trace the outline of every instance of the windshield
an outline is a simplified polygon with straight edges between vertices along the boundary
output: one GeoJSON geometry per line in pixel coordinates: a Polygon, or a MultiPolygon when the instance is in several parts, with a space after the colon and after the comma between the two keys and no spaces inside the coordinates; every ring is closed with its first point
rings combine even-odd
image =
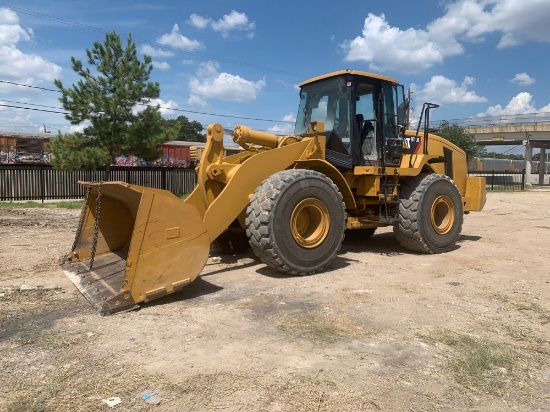
{"type": "Polygon", "coordinates": [[[351,87],[347,87],[346,80],[342,77],[336,77],[303,86],[300,93],[300,102],[295,129],[295,135],[308,133],[310,122],[317,121],[324,122],[326,132],[330,132],[334,130],[342,140],[344,144],[349,143],[350,133],[349,108],[351,87]]]}

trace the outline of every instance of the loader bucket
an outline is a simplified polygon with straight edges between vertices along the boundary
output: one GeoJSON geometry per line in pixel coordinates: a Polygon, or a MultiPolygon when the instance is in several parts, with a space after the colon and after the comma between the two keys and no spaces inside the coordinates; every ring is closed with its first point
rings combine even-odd
{"type": "Polygon", "coordinates": [[[80,222],[72,249],[61,261],[65,273],[91,304],[104,315],[134,308],[137,303],[149,301],[179,290],[194,280],[202,270],[208,259],[210,241],[201,217],[195,206],[185,203],[168,191],[143,187],[120,182],[89,183],[79,182],[88,186],[88,194],[84,203],[80,222]]]}

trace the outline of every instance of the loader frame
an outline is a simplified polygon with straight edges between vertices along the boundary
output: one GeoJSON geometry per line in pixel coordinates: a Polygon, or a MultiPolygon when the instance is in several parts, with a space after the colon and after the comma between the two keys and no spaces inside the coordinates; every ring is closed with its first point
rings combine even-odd
{"type": "MultiPolygon", "coordinates": [[[[115,313],[180,290],[199,276],[209,256],[210,245],[220,241],[229,229],[242,228],[226,238],[237,236],[242,246],[248,240],[254,252],[268,266],[285,273],[308,274],[323,270],[335,258],[346,230],[363,231],[369,236],[379,227],[392,225],[400,243],[407,248],[424,253],[439,253],[452,250],[461,230],[463,214],[481,210],[486,202],[484,178],[467,177],[465,152],[424,128],[424,132],[406,129],[403,101],[398,98],[400,87],[394,79],[363,72],[345,70],[318,77],[302,83],[302,97],[295,135],[279,136],[238,126],[232,131],[224,130],[221,124],[210,124],[207,129],[207,142],[197,170],[198,185],[184,201],[166,191],[117,182],[84,183],[88,188],[75,241],[71,250],[63,259],[62,266],[68,276],[90,302],[103,314],[115,313]],[[355,114],[355,103],[345,105],[360,95],[372,96],[374,123],[369,135],[360,130],[367,124],[355,114]],[[328,103],[335,102],[333,113],[326,111],[329,126],[312,115],[319,115],[318,105],[327,84],[336,84],[342,93],[328,103]],[[224,136],[230,136],[244,151],[230,156],[225,156],[224,136]],[[376,154],[365,153],[363,138],[375,138],[376,154]],[[349,119],[345,129],[335,120],[338,116],[349,119]],[[317,195],[309,186],[315,187],[325,194],[317,195]],[[289,221],[281,221],[280,216],[287,216],[289,221]]],[[[432,106],[426,106],[425,119],[429,118],[432,106]]]]}

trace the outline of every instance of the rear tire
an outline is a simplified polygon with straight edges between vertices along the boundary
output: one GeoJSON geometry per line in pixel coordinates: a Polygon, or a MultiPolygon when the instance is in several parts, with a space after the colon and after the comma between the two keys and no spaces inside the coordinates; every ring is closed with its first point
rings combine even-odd
{"type": "Polygon", "coordinates": [[[342,244],[345,226],[345,210],[341,195],[338,189],[328,177],[316,171],[296,169],[282,171],[267,178],[256,190],[247,209],[247,233],[250,245],[257,256],[270,267],[282,272],[298,275],[308,275],[322,270],[335,258],[342,244]]]}
{"type": "Polygon", "coordinates": [[[394,232],[399,243],[405,248],[416,252],[436,254],[448,251],[455,246],[461,232],[463,221],[463,211],[462,198],[458,189],[455,184],[448,176],[437,174],[422,174],[417,177],[403,182],[401,186],[398,214],[399,222],[394,225],[394,232]]]}

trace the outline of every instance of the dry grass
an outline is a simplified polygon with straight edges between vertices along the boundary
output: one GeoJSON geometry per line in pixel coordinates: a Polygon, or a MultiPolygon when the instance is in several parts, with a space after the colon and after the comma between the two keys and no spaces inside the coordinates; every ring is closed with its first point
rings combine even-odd
{"type": "Polygon", "coordinates": [[[274,378],[264,373],[260,374],[239,373],[199,374],[174,386],[173,390],[178,393],[177,404],[191,408],[184,410],[207,411],[221,410],[236,411],[262,411],[301,412],[317,411],[336,412],[370,410],[379,409],[368,393],[355,389],[342,387],[331,380],[315,375],[308,376],[300,375],[287,375],[274,378]]]}
{"type": "Polygon", "coordinates": [[[308,339],[314,342],[321,343],[333,343],[345,337],[362,337],[374,335],[379,332],[375,328],[371,327],[357,325],[350,316],[316,313],[292,312],[285,314],[279,322],[278,328],[292,337],[308,339]]]}
{"type": "Polygon", "coordinates": [[[32,208],[51,208],[74,209],[81,209],[83,202],[81,201],[60,201],[43,203],[35,201],[27,201],[25,202],[0,202],[0,209],[9,209],[32,208]]]}
{"type": "Polygon", "coordinates": [[[505,344],[492,342],[485,339],[471,336],[467,334],[453,332],[448,330],[440,330],[432,333],[428,336],[422,336],[426,341],[436,344],[442,344],[446,346],[445,354],[448,358],[448,367],[457,383],[477,392],[500,395],[513,387],[517,388],[529,386],[529,375],[525,361],[520,352],[505,344]]]}
{"type": "Polygon", "coordinates": [[[545,309],[540,303],[536,302],[528,301],[524,296],[523,300],[519,297],[507,295],[507,294],[490,291],[490,292],[481,293],[480,296],[495,302],[507,308],[512,308],[518,311],[531,313],[537,315],[543,325],[550,323],[550,310],[545,309]]]}

